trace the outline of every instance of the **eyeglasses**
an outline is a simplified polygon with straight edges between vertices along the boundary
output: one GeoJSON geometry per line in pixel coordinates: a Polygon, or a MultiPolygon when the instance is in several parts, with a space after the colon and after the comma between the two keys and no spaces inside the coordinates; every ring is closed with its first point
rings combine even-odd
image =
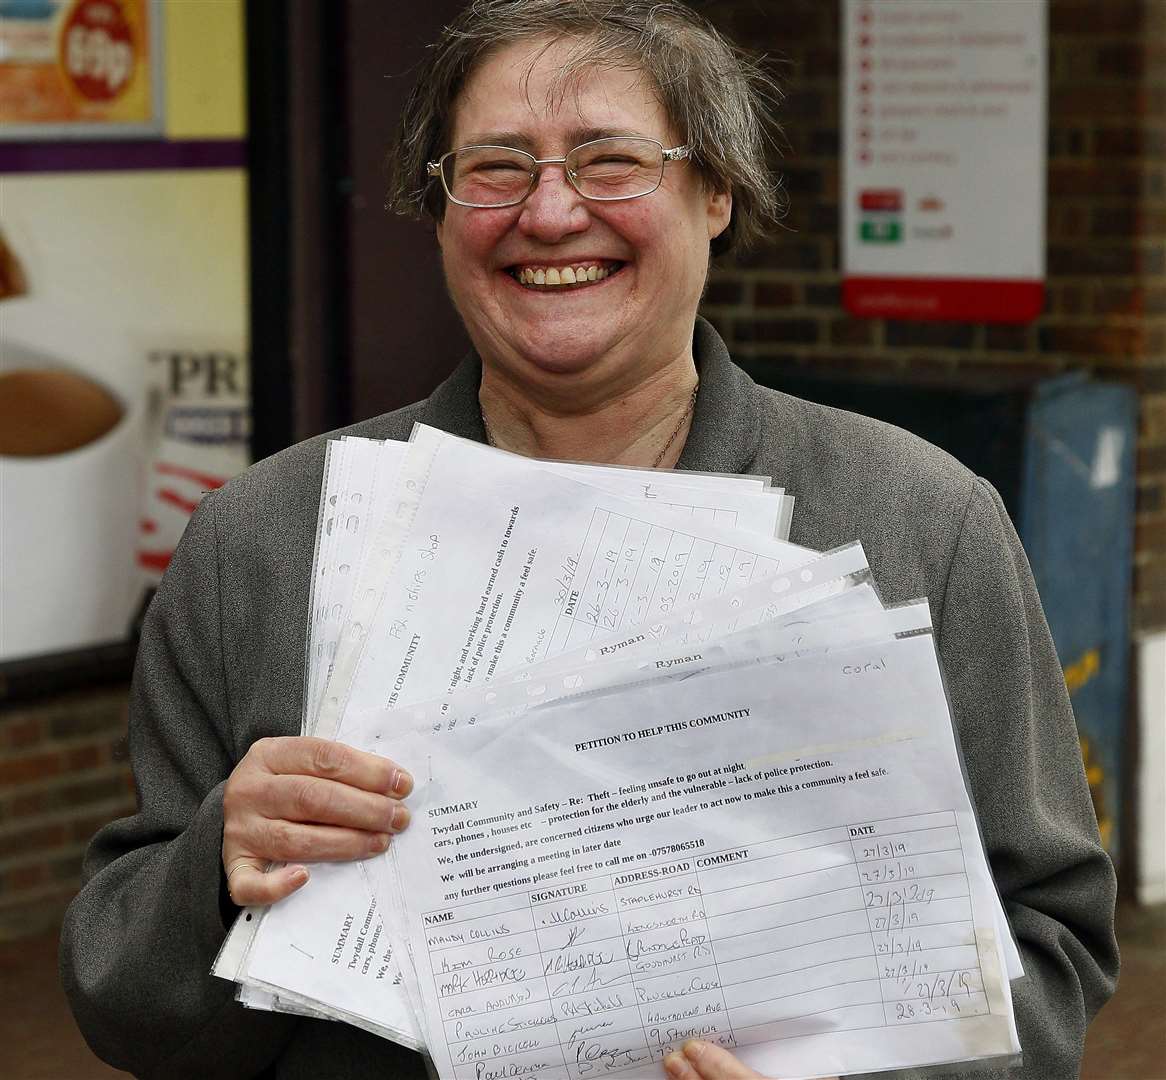
{"type": "Polygon", "coordinates": [[[539,159],[523,151],[503,146],[475,145],[458,148],[427,164],[428,176],[440,178],[448,198],[458,205],[477,208],[495,208],[513,206],[523,202],[537,185],[542,166],[549,164],[562,165],[568,182],[584,198],[599,201],[616,201],[638,198],[653,193],[662,183],[665,163],[689,158],[693,148],[687,145],[666,149],[655,139],[633,137],[610,137],[587,142],[573,149],[563,158],[539,159]]]}

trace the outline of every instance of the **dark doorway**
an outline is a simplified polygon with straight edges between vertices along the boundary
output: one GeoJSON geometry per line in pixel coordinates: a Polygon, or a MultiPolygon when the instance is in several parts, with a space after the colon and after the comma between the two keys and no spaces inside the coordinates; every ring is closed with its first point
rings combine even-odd
{"type": "Polygon", "coordinates": [[[462,6],[462,0],[434,0],[424,5],[387,5],[381,0],[249,0],[247,9],[251,234],[253,453],[258,459],[304,437],[404,405],[427,395],[465,352],[469,343],[445,294],[432,227],[395,217],[384,209],[385,153],[404,100],[428,46],[462,6]]]}

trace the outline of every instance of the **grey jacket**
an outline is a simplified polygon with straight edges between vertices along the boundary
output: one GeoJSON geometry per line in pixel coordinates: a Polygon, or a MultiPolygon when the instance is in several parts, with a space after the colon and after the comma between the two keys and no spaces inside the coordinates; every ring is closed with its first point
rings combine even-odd
{"type": "MultiPolygon", "coordinates": [[[[248,1011],[233,1002],[233,986],[208,974],[234,911],[224,897],[220,859],[223,782],[254,739],[300,732],[309,585],[325,439],[319,436],[260,462],[201,502],[147,615],[132,692],[130,739],[140,812],[101,829],[88,851],[85,886],[68,911],[61,944],[62,978],[80,1027],[96,1052],[114,1065],[143,1076],[293,1078],[423,1077],[421,1058],[347,1025],[248,1011]]],[[[693,343],[701,380],[693,424],[679,468],[768,474],[798,497],[791,540],[821,550],[861,538],[885,602],[930,597],[947,684],[991,863],[1029,976],[1014,987],[1024,1066],[1013,1074],[982,1067],[975,1076],[1077,1077],[1086,1024],[1115,988],[1117,953],[1113,930],[1115,875],[1098,837],[1066,689],[1023,550],[994,489],[939,450],[896,428],[758,387],[733,363],[712,327],[698,319],[693,343]]],[[[480,363],[471,357],[427,400],[346,430],[371,438],[406,438],[415,420],[484,442],[477,397],[480,363]]]]}

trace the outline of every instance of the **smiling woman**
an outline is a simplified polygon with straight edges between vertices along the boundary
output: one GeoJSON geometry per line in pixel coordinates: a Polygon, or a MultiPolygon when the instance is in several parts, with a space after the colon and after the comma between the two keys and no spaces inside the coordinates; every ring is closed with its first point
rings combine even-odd
{"type": "MultiPolygon", "coordinates": [[[[996,492],[949,457],[903,431],[757,387],[732,361],[714,329],[696,315],[711,256],[764,234],[782,209],[779,189],[764,160],[777,92],[758,66],[684,5],[664,0],[475,0],[440,36],[404,112],[392,156],[391,206],[434,222],[449,290],[475,349],[429,399],[346,430],[371,439],[406,439],[416,421],[532,456],[770,476],[799,497],[790,540],[820,551],[861,539],[887,605],[929,597],[946,683],[990,862],[1028,976],[1012,991],[1024,1060],[1009,1077],[1076,1076],[1087,1022],[1114,987],[1113,870],[1099,841],[1065,686],[1024,553],[996,492]]],[[[139,1075],[424,1077],[423,1059],[370,1034],[321,1020],[245,1011],[208,972],[238,906],[277,902],[309,880],[305,862],[368,857],[408,824],[409,773],[389,760],[300,735],[304,648],[324,436],[264,460],[202,501],[144,622],[129,730],[141,811],[100,831],[86,859],[89,882],[72,906],[61,938],[64,981],[83,1031],[104,1058],[139,1075]]],[[[755,1078],[728,1050],[695,1041],[663,1062],[674,1078],[755,1078]]]]}
{"type": "Polygon", "coordinates": [[[781,208],[778,189],[763,159],[776,89],[759,68],[687,8],[669,4],[609,6],[536,1],[475,3],[446,31],[446,47],[435,51],[404,111],[394,152],[390,202],[400,213],[428,213],[436,222],[448,287],[482,363],[480,405],[489,438],[504,448],[539,456],[670,466],[679,460],[697,382],[691,331],[712,252],[761,233],[781,208]]]}
{"type": "MultiPolygon", "coordinates": [[[[456,100],[449,127],[452,147],[475,147],[503,132],[535,153],[528,169],[507,168],[495,151],[452,150],[454,163],[466,155],[484,178],[454,166],[454,189],[486,200],[500,184],[508,198],[493,206],[468,206],[450,201],[436,228],[449,290],[484,366],[479,399],[492,436],[502,447],[539,456],[575,458],[596,454],[619,464],[650,465],[685,409],[697,382],[690,331],[708,270],[710,242],[728,227],[732,200],[727,188],[709,186],[695,169],[681,160],[665,161],[664,148],[681,142],[644,74],[624,68],[579,67],[564,88],[561,73],[572,66],[573,41],[546,37],[494,49],[471,73],[456,100]],[[592,193],[618,171],[624,193],[592,193]],[[581,133],[620,132],[578,144],[581,133]],[[563,277],[574,279],[575,288],[563,289],[563,277]]],[[[672,465],[680,451],[675,442],[664,462],[672,465]]]]}

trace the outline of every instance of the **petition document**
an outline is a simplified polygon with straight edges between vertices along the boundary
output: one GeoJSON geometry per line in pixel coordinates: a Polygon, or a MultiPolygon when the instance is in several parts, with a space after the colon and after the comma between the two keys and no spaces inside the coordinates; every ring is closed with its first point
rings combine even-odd
{"type": "MultiPolygon", "coordinates": [[[[350,440],[330,450],[314,573],[304,730],[327,737],[337,735],[342,702],[398,705],[479,684],[534,654],[545,656],[679,605],[814,557],[814,553],[776,538],[783,499],[757,478],[649,474],[636,470],[534,463],[421,427],[410,445],[350,440]],[[401,509],[384,491],[396,489],[412,511],[396,542],[382,543],[382,525],[401,509]],[[585,475],[633,497],[627,499],[571,478],[585,475]]],[[[216,974],[287,996],[315,1000],[326,1012],[416,1043],[400,981],[363,960],[334,965],[318,940],[323,926],[333,927],[338,941],[350,916],[357,926],[371,918],[368,897],[341,904],[341,880],[363,882],[359,869],[321,869],[329,884],[288,899],[248,923],[237,923],[214,968],[216,974]]],[[[265,1006],[266,998],[249,994],[250,1005],[265,1006]]]]}
{"type": "MultiPolygon", "coordinates": [[[[995,916],[995,896],[962,775],[932,639],[927,634],[659,678],[534,706],[516,721],[458,727],[430,757],[431,776],[413,799],[414,824],[395,844],[427,1046],[442,1077],[659,1077],[659,1059],[693,1036],[728,1046],[764,1076],[811,1077],[1011,1054],[1019,1050],[995,916]]],[[[433,735],[419,732],[402,741],[407,760],[425,760],[433,735]]]]}
{"type": "Polygon", "coordinates": [[[600,635],[624,631],[666,616],[669,612],[814,559],[817,553],[786,542],[616,496],[507,455],[418,424],[398,481],[396,516],[379,545],[386,585],[358,597],[351,624],[362,636],[339,651],[324,703],[334,711],[321,725],[321,733],[345,739],[346,711],[403,705],[463,688],[585,644],[600,635]]]}
{"type": "MultiPolygon", "coordinates": [[[[256,933],[244,942],[240,924],[231,932],[245,954],[232,964],[230,954],[223,956],[215,972],[279,993],[285,1001],[314,999],[325,1012],[415,1046],[419,1037],[396,960],[387,972],[367,962],[367,957],[335,946],[338,941],[355,948],[362,936],[349,931],[367,921],[371,898],[366,892],[364,876],[356,864],[324,865],[314,868],[312,884],[264,912],[256,933]]],[[[845,590],[831,598],[830,614],[885,614],[870,585],[856,585],[867,565],[860,546],[855,546],[812,561],[794,574],[780,576],[705,603],[699,629],[726,625],[721,619],[763,624],[769,629],[759,650],[796,650],[804,645],[811,630],[793,613],[821,591],[845,590]],[[782,613],[792,621],[788,636],[779,634],[782,613]],[[847,596],[855,598],[843,609],[838,605],[847,596]]],[[[355,746],[393,755],[421,775],[426,758],[402,759],[395,747],[394,732],[424,716],[433,733],[455,731],[459,722],[494,701],[507,707],[528,701],[531,690],[554,698],[610,671],[613,663],[626,657],[633,677],[640,678],[637,648],[659,639],[649,635],[635,635],[633,640],[612,641],[610,651],[602,645],[609,637],[592,639],[596,656],[580,656],[581,670],[558,675],[558,690],[541,679],[490,682],[408,708],[405,720],[385,710],[375,710],[365,717],[355,717],[345,737],[355,746]]],[[[654,661],[654,670],[702,663],[700,653],[682,656],[674,652],[654,661]]],[[[379,897],[391,914],[400,889],[380,883],[379,897]]],[[[888,636],[910,626],[896,622],[888,612],[886,626],[863,631],[888,636]]],[[[670,624],[687,625],[679,610],[653,630],[662,635],[670,624]]],[[[398,929],[392,918],[380,946],[390,948],[398,929]]],[[[835,618],[830,641],[856,630],[841,626],[835,618]]],[[[263,999],[249,993],[248,1002],[258,1007],[263,999]]],[[[426,753],[445,753],[436,742],[426,753]]],[[[909,614],[905,609],[896,613],[898,620],[909,614]]],[[[929,625],[924,604],[923,625],[929,625]]]]}

